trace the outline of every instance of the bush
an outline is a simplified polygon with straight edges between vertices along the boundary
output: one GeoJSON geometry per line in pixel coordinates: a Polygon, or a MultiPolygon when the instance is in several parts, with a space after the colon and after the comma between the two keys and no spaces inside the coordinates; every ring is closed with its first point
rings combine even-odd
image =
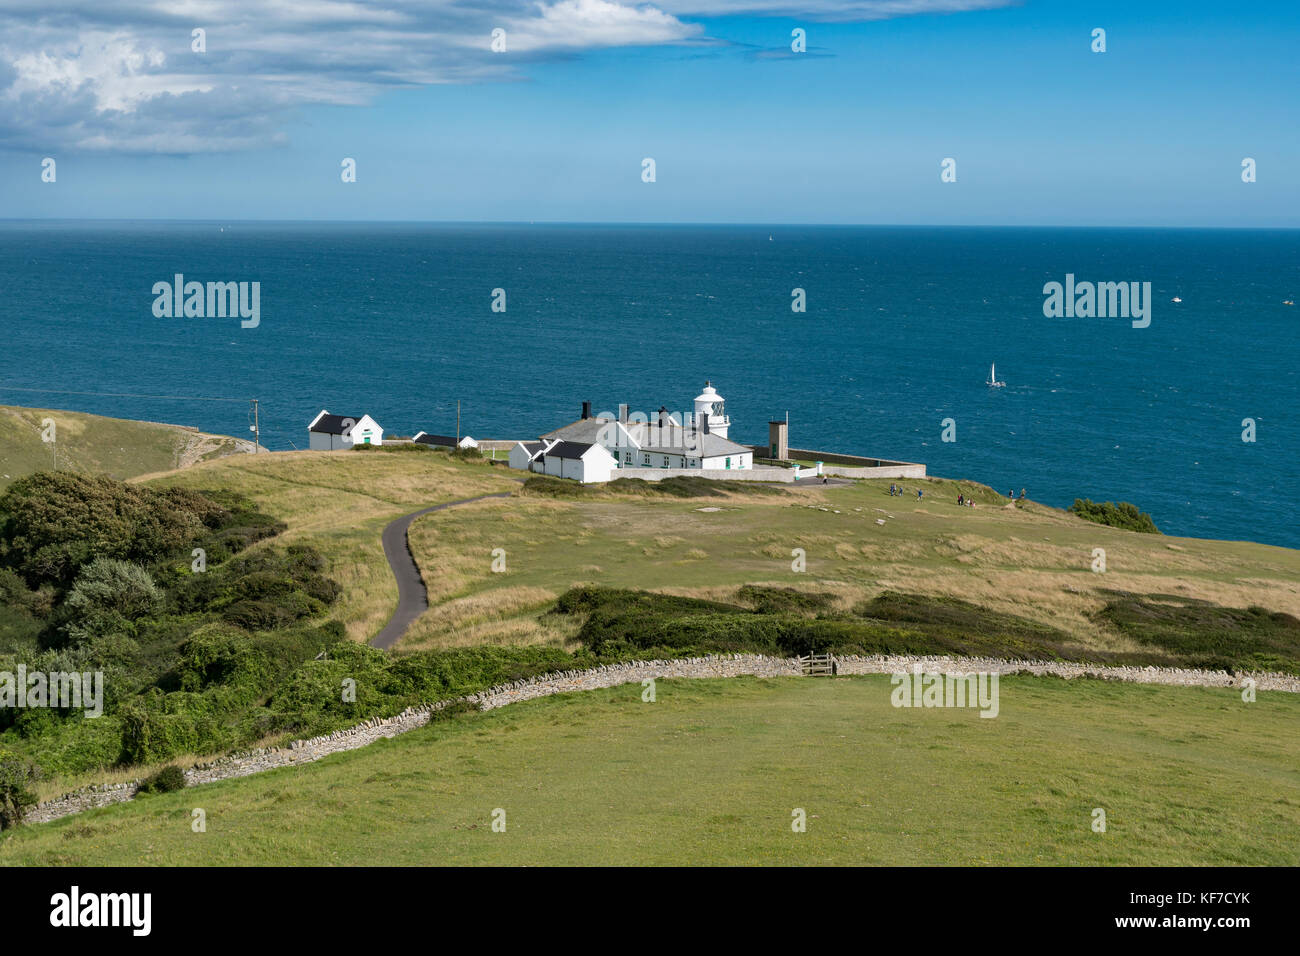
{"type": "Polygon", "coordinates": [[[1110,526],[1138,532],[1160,534],[1150,515],[1141,511],[1131,503],[1121,502],[1117,505],[1111,502],[1099,503],[1086,499],[1076,499],[1068,511],[1086,520],[1110,526]]]}
{"type": "Polygon", "coordinates": [[[1116,629],[1125,637],[1169,655],[1162,663],[1176,662],[1182,666],[1232,670],[1272,670],[1300,673],[1300,619],[1288,614],[1257,607],[1230,608],[1195,599],[1179,597],[1125,595],[1111,600],[1096,616],[1100,622],[1116,629]]]}
{"type": "Polygon", "coordinates": [[[32,587],[48,582],[61,587],[71,583],[81,568],[99,556],[148,565],[188,548],[210,528],[219,524],[225,509],[195,493],[176,489],[161,491],[126,484],[109,477],[66,472],[37,473],[14,481],[0,498],[0,563],[17,570],[32,587]]]}
{"type": "Polygon", "coordinates": [[[41,771],[37,765],[15,753],[7,750],[0,750],[0,830],[12,828],[21,823],[24,812],[38,801],[31,785],[41,778],[41,771]]]}
{"type": "Polygon", "coordinates": [[[887,593],[854,609],[853,615],[832,612],[832,595],[802,592],[787,588],[741,587],[737,598],[754,604],[755,610],[722,602],[644,592],[588,586],[569,590],[557,602],[554,612],[587,616],[576,636],[590,652],[602,658],[691,656],[718,653],[757,653],[790,656],[829,652],[843,654],[981,654],[1017,658],[1057,658],[1063,655],[1064,635],[1052,629],[957,600],[887,593]]]}
{"type": "Polygon", "coordinates": [[[97,558],[81,570],[64,602],[64,607],[83,617],[106,613],[115,613],[128,620],[134,620],[156,610],[162,598],[162,593],[147,570],[137,565],[112,558],[97,558]]]}
{"type": "Polygon", "coordinates": [[[148,793],[165,793],[177,791],[183,789],[187,786],[184,773],[178,765],[169,765],[162,768],[142,782],[139,787],[139,792],[148,793]]]}

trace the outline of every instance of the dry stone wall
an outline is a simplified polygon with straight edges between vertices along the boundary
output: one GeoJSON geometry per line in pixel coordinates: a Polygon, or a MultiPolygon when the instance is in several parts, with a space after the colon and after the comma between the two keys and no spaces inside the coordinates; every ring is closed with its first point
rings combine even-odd
{"type": "MultiPolygon", "coordinates": [[[[261,748],[234,754],[195,766],[184,772],[188,787],[316,761],[332,754],[360,748],[383,738],[391,738],[428,724],[435,712],[457,704],[469,704],[485,711],[550,695],[606,688],[653,679],[799,676],[802,672],[799,660],[753,654],[610,664],[593,669],[556,672],[493,687],[464,697],[413,707],[389,718],[375,718],[334,733],[292,742],[285,747],[261,748]]],[[[958,657],[850,656],[834,658],[839,675],[891,674],[910,671],[918,662],[925,672],[947,671],[1047,675],[1070,679],[1088,677],[1152,684],[1216,687],[1241,687],[1251,678],[1257,689],[1300,693],[1300,678],[1271,673],[1232,675],[1222,671],[1145,667],[1111,667],[1064,662],[1040,662],[958,657]]],[[[40,804],[26,813],[25,823],[44,822],[134,798],[139,782],[92,787],[40,804]]]]}
{"type": "Polygon", "coordinates": [[[923,672],[979,672],[1002,675],[1024,673],[1039,676],[1054,676],[1067,679],[1093,678],[1148,684],[1245,688],[1247,680],[1253,680],[1256,689],[1300,693],[1300,678],[1278,673],[1255,673],[1234,675],[1224,671],[1146,666],[1106,666],[1069,662],[1040,662],[966,657],[852,656],[836,657],[837,674],[844,675],[887,674],[910,672],[915,664],[921,664],[923,672]]]}

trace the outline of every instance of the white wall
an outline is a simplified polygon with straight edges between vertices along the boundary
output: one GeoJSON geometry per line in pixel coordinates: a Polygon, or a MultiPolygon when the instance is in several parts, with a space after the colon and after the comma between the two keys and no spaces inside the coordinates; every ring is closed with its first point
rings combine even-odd
{"type": "Polygon", "coordinates": [[[698,468],[680,469],[646,468],[622,468],[612,476],[618,478],[636,478],[653,481],[679,476],[691,476],[712,479],[794,483],[794,473],[792,469],[775,466],[761,466],[747,469],[698,468]]]}
{"type": "Polygon", "coordinates": [[[522,470],[529,470],[529,452],[521,445],[517,444],[509,450],[509,467],[513,469],[522,470]]]}
{"type": "Polygon", "coordinates": [[[350,435],[351,443],[364,444],[368,431],[370,439],[369,444],[382,446],[383,430],[369,415],[365,415],[352,427],[350,435]]]}
{"type": "Polygon", "coordinates": [[[728,456],[709,457],[704,460],[704,468],[727,470],[726,461],[729,456],[731,460],[731,470],[748,469],[753,468],[752,457],[752,451],[728,456]]]}

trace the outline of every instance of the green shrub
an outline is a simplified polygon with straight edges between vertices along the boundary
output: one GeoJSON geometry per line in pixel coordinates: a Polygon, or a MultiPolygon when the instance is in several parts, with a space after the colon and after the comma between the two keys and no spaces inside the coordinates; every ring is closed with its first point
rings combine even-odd
{"type": "Polygon", "coordinates": [[[168,759],[182,753],[195,752],[198,748],[198,734],[191,716],[184,714],[169,714],[157,709],[162,703],[162,694],[155,689],[151,695],[129,701],[120,708],[121,726],[121,755],[124,763],[150,763],[168,759]]]}
{"type": "Polygon", "coordinates": [[[737,593],[737,597],[744,603],[752,607],[756,612],[767,614],[785,612],[797,612],[818,613],[830,611],[834,602],[834,595],[822,592],[806,592],[791,588],[784,588],[750,585],[743,585],[737,593]]]}
{"type": "Polygon", "coordinates": [[[36,764],[11,751],[0,749],[0,830],[12,828],[21,823],[24,812],[38,801],[31,785],[41,778],[41,770],[36,764]]]}
{"type": "Polygon", "coordinates": [[[83,616],[88,614],[110,612],[118,614],[128,620],[133,620],[156,610],[162,598],[162,593],[146,570],[138,565],[110,558],[97,558],[81,570],[64,602],[66,608],[83,616]]]}
{"type": "Polygon", "coordinates": [[[1138,643],[1159,649],[1167,658],[1162,663],[1176,662],[1184,666],[1232,670],[1275,670],[1300,674],[1300,620],[1294,616],[1257,607],[1229,608],[1198,600],[1174,596],[1148,595],[1126,595],[1112,600],[1097,614],[1097,619],[1138,643]]]}
{"type": "Polygon", "coordinates": [[[138,788],[139,792],[148,793],[161,793],[174,792],[183,789],[187,786],[183,770],[178,765],[167,765],[143,781],[138,788]]]}
{"type": "Polygon", "coordinates": [[[1140,511],[1135,505],[1125,502],[1117,504],[1109,502],[1099,503],[1086,499],[1076,499],[1068,511],[1086,520],[1110,526],[1138,532],[1160,534],[1150,515],[1140,511]]]}
{"type": "Polygon", "coordinates": [[[210,528],[219,524],[224,509],[196,493],[174,489],[159,491],[127,484],[108,477],[68,472],[31,474],[12,483],[0,498],[0,563],[19,572],[33,587],[47,582],[60,586],[69,585],[83,566],[100,557],[119,559],[147,565],[188,548],[210,528]]]}

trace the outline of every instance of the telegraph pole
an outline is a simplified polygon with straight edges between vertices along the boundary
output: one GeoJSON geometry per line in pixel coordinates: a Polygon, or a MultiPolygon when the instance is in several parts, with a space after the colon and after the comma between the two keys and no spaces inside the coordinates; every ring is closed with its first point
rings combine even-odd
{"type": "Polygon", "coordinates": [[[255,442],[254,453],[256,454],[260,449],[260,431],[259,408],[259,400],[255,398],[251,400],[252,408],[253,423],[251,427],[255,434],[255,442]]]}
{"type": "Polygon", "coordinates": [[[459,447],[460,429],[460,400],[457,400],[457,412],[456,435],[456,441],[457,447],[459,447]]]}

